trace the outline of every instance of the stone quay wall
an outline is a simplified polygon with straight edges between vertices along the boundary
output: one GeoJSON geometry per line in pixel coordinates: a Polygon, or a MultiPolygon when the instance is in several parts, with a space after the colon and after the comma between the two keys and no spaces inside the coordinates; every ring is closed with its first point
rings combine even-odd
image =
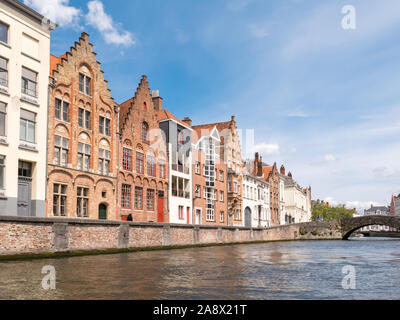
{"type": "Polygon", "coordinates": [[[77,219],[21,217],[8,217],[0,216],[0,255],[18,255],[81,251],[88,251],[114,249],[156,248],[161,247],[188,246],[215,244],[230,244],[274,241],[297,240],[341,239],[342,235],[337,222],[316,222],[273,227],[265,229],[259,228],[221,227],[168,224],[89,220],[77,219]]]}

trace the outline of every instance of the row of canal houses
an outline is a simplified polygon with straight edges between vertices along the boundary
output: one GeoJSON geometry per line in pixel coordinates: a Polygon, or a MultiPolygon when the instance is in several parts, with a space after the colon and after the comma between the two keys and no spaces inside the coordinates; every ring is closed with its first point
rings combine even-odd
{"type": "Polygon", "coordinates": [[[0,215],[122,220],[192,224],[265,227],[282,224],[307,221],[311,220],[311,188],[303,189],[293,179],[291,173],[286,175],[283,165],[278,172],[277,164],[267,165],[257,153],[254,159],[243,161],[237,124],[234,116],[225,122],[196,125],[188,118],[180,120],[165,108],[158,90],[151,90],[146,76],[143,76],[131,99],[119,104],[112,97],[99,62],[86,33],[63,55],[58,57],[50,54],[50,32],[56,25],[17,0],[0,1],[0,215]]]}

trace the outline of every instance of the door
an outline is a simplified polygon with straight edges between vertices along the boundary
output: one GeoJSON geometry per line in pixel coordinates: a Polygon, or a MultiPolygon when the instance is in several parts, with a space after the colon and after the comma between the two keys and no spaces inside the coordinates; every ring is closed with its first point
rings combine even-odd
{"type": "Polygon", "coordinates": [[[18,166],[18,185],[17,208],[17,212],[18,216],[31,216],[31,200],[32,178],[32,163],[21,161],[19,161],[18,166]]]}
{"type": "Polygon", "coordinates": [[[228,214],[228,226],[232,226],[232,215],[230,214],[228,214]]]}
{"type": "Polygon", "coordinates": [[[245,227],[251,227],[251,211],[249,207],[246,207],[245,212],[245,227]]]}
{"type": "Polygon", "coordinates": [[[18,216],[31,216],[31,188],[32,180],[31,178],[19,177],[18,180],[18,193],[17,208],[17,212],[18,216]]]}
{"type": "Polygon", "coordinates": [[[100,204],[99,207],[98,212],[98,216],[99,220],[107,220],[107,206],[104,204],[100,204]]]}
{"type": "Polygon", "coordinates": [[[195,223],[198,225],[202,224],[201,223],[201,209],[196,209],[195,219],[195,223]]]}
{"type": "Polygon", "coordinates": [[[163,216],[164,206],[164,193],[161,191],[159,191],[158,193],[158,197],[157,214],[157,222],[161,222],[160,223],[164,222],[163,216]]]}

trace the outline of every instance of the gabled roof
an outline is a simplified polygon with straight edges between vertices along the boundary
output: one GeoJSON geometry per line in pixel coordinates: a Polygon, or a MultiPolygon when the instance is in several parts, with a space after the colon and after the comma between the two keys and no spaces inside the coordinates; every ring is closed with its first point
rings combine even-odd
{"type": "Polygon", "coordinates": [[[215,126],[219,132],[220,132],[225,129],[229,129],[232,123],[231,121],[226,121],[228,122],[223,122],[207,124],[192,126],[192,128],[196,131],[201,132],[202,130],[207,131],[205,130],[211,131],[215,126]]]}
{"type": "Polygon", "coordinates": [[[220,137],[219,132],[216,126],[210,129],[202,128],[199,126],[193,126],[192,141],[192,143],[196,143],[204,137],[209,136],[211,136],[219,141],[220,141],[220,137]]]}
{"type": "Polygon", "coordinates": [[[179,119],[167,110],[165,109],[161,110],[160,109],[157,113],[157,117],[158,121],[171,120],[173,120],[177,122],[181,125],[188,129],[192,129],[186,123],[179,119]]]}

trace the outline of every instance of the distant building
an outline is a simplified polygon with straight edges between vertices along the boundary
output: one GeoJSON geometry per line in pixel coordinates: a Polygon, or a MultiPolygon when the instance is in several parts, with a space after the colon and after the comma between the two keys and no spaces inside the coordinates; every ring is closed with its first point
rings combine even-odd
{"type": "Polygon", "coordinates": [[[271,224],[270,199],[269,194],[269,182],[258,177],[253,176],[248,172],[243,172],[243,207],[244,225],[247,227],[269,227],[271,224]]]}
{"type": "MultiPolygon", "coordinates": [[[[374,207],[372,204],[370,209],[364,210],[364,216],[373,215],[385,215],[389,216],[390,214],[390,207],[382,206],[378,206],[374,207]]],[[[368,226],[361,229],[363,231],[388,231],[391,229],[387,226],[374,225],[372,226],[368,226]]]]}
{"type": "Polygon", "coordinates": [[[285,202],[284,207],[284,212],[280,214],[284,217],[285,224],[296,223],[310,222],[312,219],[311,187],[307,188],[303,188],[298,185],[294,180],[290,171],[286,177],[285,173],[285,169],[282,165],[281,169],[280,176],[284,183],[284,198],[285,202]]]}
{"type": "Polygon", "coordinates": [[[390,208],[390,212],[391,216],[400,216],[400,194],[397,196],[392,195],[391,205],[390,208]]]}

